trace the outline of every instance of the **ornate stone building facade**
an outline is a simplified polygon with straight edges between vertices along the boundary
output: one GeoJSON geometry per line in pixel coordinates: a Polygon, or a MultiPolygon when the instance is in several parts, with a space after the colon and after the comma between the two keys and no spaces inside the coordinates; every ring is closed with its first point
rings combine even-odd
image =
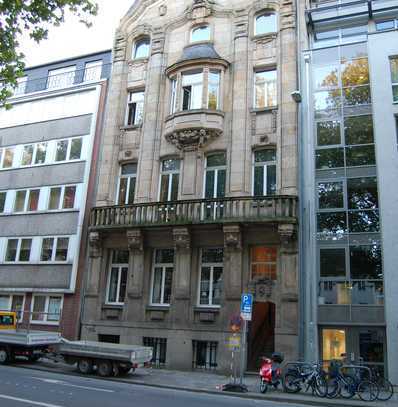
{"type": "Polygon", "coordinates": [[[297,107],[291,96],[296,89],[296,34],[294,5],[292,1],[186,0],[137,0],[122,21],[116,35],[113,53],[113,72],[110,85],[96,199],[97,205],[91,212],[90,252],[82,331],[83,338],[151,345],[155,348],[155,364],[181,369],[200,368],[227,370],[230,364],[230,352],[226,346],[231,317],[238,312],[241,293],[249,291],[255,295],[254,313],[248,336],[248,369],[255,369],[260,356],[276,350],[284,352],[289,359],[297,357],[299,328],[297,238],[297,107]]]}

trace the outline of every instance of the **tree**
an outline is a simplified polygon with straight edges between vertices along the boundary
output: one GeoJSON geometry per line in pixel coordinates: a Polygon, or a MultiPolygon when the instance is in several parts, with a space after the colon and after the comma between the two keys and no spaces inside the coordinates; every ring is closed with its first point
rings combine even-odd
{"type": "Polygon", "coordinates": [[[93,0],[0,0],[0,80],[2,86],[0,90],[0,104],[4,104],[8,98],[12,95],[12,89],[17,88],[17,79],[23,76],[25,65],[23,60],[24,56],[19,50],[19,37],[24,33],[28,33],[31,38],[38,42],[47,38],[48,33],[48,29],[51,25],[58,26],[64,21],[65,12],[69,11],[80,19],[80,21],[89,26],[88,17],[93,16],[97,14],[98,6],[93,0]]]}

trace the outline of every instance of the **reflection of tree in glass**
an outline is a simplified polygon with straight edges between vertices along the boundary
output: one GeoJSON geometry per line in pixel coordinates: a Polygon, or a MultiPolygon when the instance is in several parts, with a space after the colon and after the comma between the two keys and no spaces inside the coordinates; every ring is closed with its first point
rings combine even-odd
{"type": "Polygon", "coordinates": [[[349,227],[351,233],[370,232],[379,232],[379,214],[377,210],[371,210],[369,211],[349,212],[349,227]]]}
{"type": "Polygon", "coordinates": [[[323,234],[341,234],[346,233],[347,229],[346,224],[346,212],[329,212],[327,213],[322,213],[318,214],[318,232],[321,232],[323,234]]]}
{"type": "Polygon", "coordinates": [[[381,249],[380,245],[374,244],[375,245],[363,246],[350,246],[350,261],[351,279],[381,279],[383,274],[382,269],[382,262],[381,249]]]}
{"type": "Polygon", "coordinates": [[[329,121],[321,122],[317,123],[317,142],[319,146],[341,144],[340,126],[340,122],[336,120],[337,121],[329,121]]]}
{"type": "Polygon", "coordinates": [[[348,189],[348,193],[349,209],[374,209],[378,208],[378,199],[377,178],[370,178],[348,179],[347,184],[348,189]]]}
{"type": "Polygon", "coordinates": [[[344,122],[345,126],[345,141],[346,145],[350,145],[369,144],[374,142],[373,131],[373,123],[371,115],[366,115],[364,116],[360,116],[346,117],[344,122]]]}
{"type": "Polygon", "coordinates": [[[346,60],[342,60],[342,83],[343,87],[352,86],[365,85],[369,84],[369,69],[368,62],[367,58],[362,58],[360,59],[352,60],[350,61],[346,60]]]}
{"type": "Polygon", "coordinates": [[[343,190],[343,182],[322,182],[318,184],[319,208],[323,209],[330,208],[340,208],[344,207],[343,190]]]}
{"type": "Polygon", "coordinates": [[[328,149],[316,150],[316,168],[318,169],[339,168],[344,167],[344,148],[330,148],[328,149]]]}
{"type": "Polygon", "coordinates": [[[371,103],[371,99],[370,88],[369,86],[360,86],[358,87],[350,87],[343,90],[344,101],[344,105],[349,106],[362,105],[371,103]]]}

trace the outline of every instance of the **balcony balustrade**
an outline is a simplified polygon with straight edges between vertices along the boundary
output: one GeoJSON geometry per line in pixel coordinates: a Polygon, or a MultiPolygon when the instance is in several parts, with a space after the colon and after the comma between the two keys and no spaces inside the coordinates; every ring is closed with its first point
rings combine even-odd
{"type": "Polygon", "coordinates": [[[268,196],[266,197],[239,197],[216,199],[186,200],[171,202],[162,202],[117,206],[97,207],[92,209],[90,223],[90,229],[105,229],[135,227],[142,227],[212,223],[262,223],[266,222],[273,223],[297,223],[297,196],[268,196]]]}

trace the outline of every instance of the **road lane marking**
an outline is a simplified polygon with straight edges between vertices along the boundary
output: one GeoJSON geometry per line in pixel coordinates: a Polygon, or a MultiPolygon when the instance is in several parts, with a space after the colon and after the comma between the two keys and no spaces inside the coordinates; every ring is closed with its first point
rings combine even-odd
{"type": "Polygon", "coordinates": [[[69,387],[78,388],[86,390],[109,393],[113,393],[116,391],[112,390],[104,389],[100,388],[84,386],[71,384],[70,383],[59,380],[41,378],[35,377],[31,377],[34,379],[42,381],[46,383],[52,384],[61,385],[69,387]]]}
{"type": "Polygon", "coordinates": [[[45,403],[41,402],[34,401],[26,399],[18,398],[10,396],[8,396],[0,394],[0,399],[5,399],[19,402],[37,406],[46,407],[63,407],[59,405],[45,403]]]}

